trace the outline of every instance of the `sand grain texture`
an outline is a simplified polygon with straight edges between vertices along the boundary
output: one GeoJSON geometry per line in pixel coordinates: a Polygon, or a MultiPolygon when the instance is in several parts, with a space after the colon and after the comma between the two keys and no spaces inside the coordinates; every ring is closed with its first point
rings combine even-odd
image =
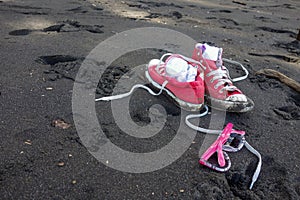
{"type": "MultiPolygon", "coordinates": [[[[0,4],[0,71],[0,135],[0,195],[1,199],[254,199],[300,199],[300,173],[299,122],[300,94],[276,79],[263,75],[255,75],[256,70],[267,69],[279,71],[299,83],[300,72],[299,63],[285,58],[295,58],[299,60],[299,43],[296,39],[299,29],[300,13],[300,2],[296,0],[250,1],[213,0],[207,1],[185,0],[175,0],[171,2],[154,0],[102,1],[58,0],[48,1],[28,0],[24,1],[2,0],[0,4]],[[245,130],[247,139],[262,155],[263,163],[260,177],[252,190],[248,190],[252,174],[256,165],[256,158],[245,150],[230,155],[233,165],[227,173],[217,173],[198,164],[198,154],[205,135],[198,133],[193,144],[179,159],[167,167],[160,170],[143,174],[132,174],[114,170],[99,162],[87,151],[76,131],[72,111],[72,90],[76,75],[84,58],[101,42],[110,37],[123,31],[139,27],[152,27],[154,26],[167,28],[181,32],[200,42],[208,42],[224,48],[224,57],[242,62],[250,72],[249,79],[235,84],[256,103],[254,110],[248,113],[241,114],[227,113],[225,122],[232,122],[237,129],[245,130]],[[52,123],[55,118],[67,123],[67,128],[54,127],[52,123]]],[[[149,109],[154,104],[162,105],[167,113],[166,124],[162,132],[148,139],[135,138],[123,132],[115,123],[109,102],[99,102],[96,106],[97,117],[106,135],[113,143],[126,150],[134,152],[150,152],[163,147],[173,139],[180,122],[180,110],[165,96],[154,97],[142,90],[137,90],[131,98],[130,116],[137,125],[144,126],[150,122],[149,109]]],[[[116,59],[99,80],[96,97],[110,95],[120,78],[131,79],[130,68],[146,63],[153,58],[159,58],[164,51],[156,49],[142,49],[124,55],[116,59]]],[[[210,123],[210,115],[200,120],[200,126],[208,127],[210,123]]],[[[241,70],[228,66],[232,77],[241,75],[241,70]]]]}

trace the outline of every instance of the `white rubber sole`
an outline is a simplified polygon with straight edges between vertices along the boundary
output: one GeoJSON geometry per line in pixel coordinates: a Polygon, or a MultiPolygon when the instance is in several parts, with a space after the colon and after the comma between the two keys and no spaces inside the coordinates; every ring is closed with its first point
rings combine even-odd
{"type": "Polygon", "coordinates": [[[227,101],[216,99],[206,95],[205,98],[208,105],[209,106],[215,109],[230,112],[235,112],[240,113],[247,112],[253,109],[254,107],[254,103],[251,99],[247,97],[247,102],[239,102],[227,101]]]}

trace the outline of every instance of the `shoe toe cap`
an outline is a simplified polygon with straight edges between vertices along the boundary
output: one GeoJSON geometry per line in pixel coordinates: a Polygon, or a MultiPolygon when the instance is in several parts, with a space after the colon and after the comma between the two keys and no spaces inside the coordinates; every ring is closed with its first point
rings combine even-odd
{"type": "Polygon", "coordinates": [[[148,65],[148,67],[152,66],[156,66],[161,62],[162,65],[164,62],[159,60],[160,59],[153,59],[151,60],[150,61],[148,65]]]}
{"type": "Polygon", "coordinates": [[[233,94],[235,95],[231,95],[225,99],[228,101],[239,102],[247,102],[247,97],[243,94],[233,94]]]}

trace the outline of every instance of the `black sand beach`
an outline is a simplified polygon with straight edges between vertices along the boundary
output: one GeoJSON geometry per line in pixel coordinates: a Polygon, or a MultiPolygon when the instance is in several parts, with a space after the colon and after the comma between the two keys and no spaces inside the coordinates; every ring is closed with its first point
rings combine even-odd
{"type": "MultiPolygon", "coordinates": [[[[282,73],[300,83],[300,41],[296,40],[300,25],[300,2],[296,0],[279,1],[219,0],[204,1],[188,0],[164,1],[152,0],[130,1],[115,1],[52,0],[46,1],[30,0],[24,1],[0,0],[0,71],[0,135],[0,199],[7,199],[300,199],[300,150],[299,146],[300,94],[293,89],[276,79],[255,73],[262,69],[273,69],[282,73]],[[204,133],[198,133],[190,148],[177,160],[167,167],[153,172],[143,173],[126,173],[107,167],[91,155],[83,144],[76,130],[72,110],[72,95],[75,78],[83,60],[99,43],[112,36],[124,31],[140,27],[160,27],[178,31],[200,42],[209,42],[224,49],[224,57],[239,61],[249,70],[249,78],[235,84],[255,102],[255,109],[244,114],[227,113],[225,122],[232,122],[238,130],[246,130],[246,140],[261,153],[263,161],[261,173],[252,190],[248,190],[257,159],[245,149],[230,155],[233,165],[227,173],[219,173],[199,165],[198,160],[199,147],[204,139],[204,133]]],[[[149,122],[147,103],[164,105],[168,115],[168,127],[155,138],[139,140],[129,137],[116,126],[108,102],[99,102],[96,106],[98,118],[108,138],[122,148],[136,152],[146,152],[155,150],[164,146],[175,136],[181,110],[163,95],[154,97],[142,90],[137,90],[131,101],[134,105],[130,111],[134,121],[142,126],[149,122]]],[[[151,58],[159,58],[163,52],[158,49],[133,51],[116,60],[101,78],[95,96],[105,96],[110,95],[117,80],[133,66],[147,63],[151,58]]],[[[200,126],[209,125],[209,116],[200,120],[200,126]]],[[[237,70],[231,70],[233,76],[241,73],[237,70]]],[[[193,47],[186,54],[191,56],[193,47]]]]}

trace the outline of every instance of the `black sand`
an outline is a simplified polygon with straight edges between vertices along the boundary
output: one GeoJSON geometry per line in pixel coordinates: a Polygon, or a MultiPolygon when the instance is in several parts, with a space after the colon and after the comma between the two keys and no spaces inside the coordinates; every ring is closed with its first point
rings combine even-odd
{"type": "MultiPolygon", "coordinates": [[[[42,1],[32,0],[24,1],[0,0],[0,50],[1,54],[0,93],[1,114],[0,119],[1,148],[0,177],[0,199],[7,199],[300,199],[300,151],[299,144],[300,94],[277,80],[255,75],[256,71],[265,68],[275,69],[300,82],[299,42],[296,38],[300,25],[300,4],[297,0],[277,1],[210,1],[176,1],[161,3],[164,1],[82,1],[78,0],[52,1],[42,1]],[[178,160],[166,168],[146,174],[133,174],[120,172],[107,167],[95,159],[82,144],[74,126],[72,111],[72,90],[75,77],[82,61],[96,45],[107,38],[119,32],[133,28],[155,26],[177,30],[200,42],[207,41],[224,48],[224,57],[240,61],[248,68],[250,75],[248,79],[237,84],[255,103],[254,111],[243,114],[227,114],[227,121],[233,122],[236,127],[247,132],[247,140],[262,154],[263,164],[260,176],[252,191],[247,188],[257,159],[245,150],[231,155],[233,167],[226,173],[217,173],[198,164],[199,145],[204,138],[200,132],[189,150],[178,160]],[[55,126],[52,121],[60,119],[72,126],[64,129],[55,126]]],[[[148,123],[147,113],[142,103],[148,98],[167,106],[170,128],[165,130],[163,142],[167,143],[174,135],[172,128],[176,127],[180,110],[165,97],[153,98],[143,91],[137,91],[133,101],[136,106],[131,112],[136,123],[144,124],[148,123]]],[[[153,144],[154,140],[142,141],[143,146],[118,132],[109,110],[102,107],[97,107],[101,124],[105,126],[108,137],[117,144],[132,151],[145,152],[159,148],[165,144],[153,144]]],[[[155,50],[130,53],[114,63],[115,71],[114,76],[107,76],[97,90],[98,96],[110,94],[115,83],[113,79],[122,75],[128,70],[128,66],[146,63],[149,59],[160,56],[162,52],[155,50]]],[[[208,123],[208,119],[202,119],[201,125],[208,123]]]]}

